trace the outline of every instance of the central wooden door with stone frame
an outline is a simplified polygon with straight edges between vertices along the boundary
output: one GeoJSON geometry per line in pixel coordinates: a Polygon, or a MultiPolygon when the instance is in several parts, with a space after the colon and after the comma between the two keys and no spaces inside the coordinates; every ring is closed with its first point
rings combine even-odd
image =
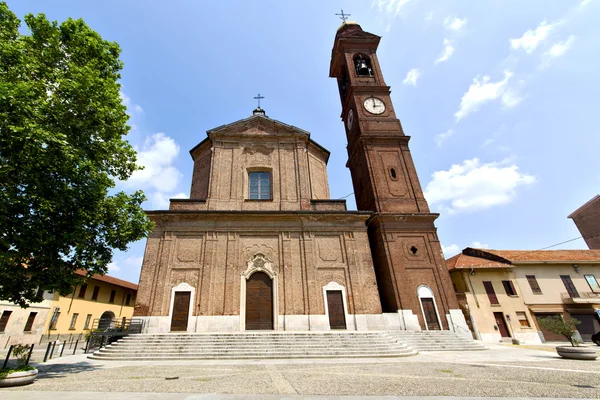
{"type": "Polygon", "coordinates": [[[251,275],[246,284],[246,317],[245,324],[246,330],[274,330],[273,317],[273,285],[272,280],[265,272],[256,272],[251,275]]]}
{"type": "Polygon", "coordinates": [[[191,296],[191,292],[175,292],[174,295],[172,317],[170,331],[187,331],[189,315],[189,309],[191,296]]]}
{"type": "Polygon", "coordinates": [[[327,297],[327,301],[330,329],[347,329],[345,316],[343,299],[343,295],[341,290],[326,290],[327,297]]]}

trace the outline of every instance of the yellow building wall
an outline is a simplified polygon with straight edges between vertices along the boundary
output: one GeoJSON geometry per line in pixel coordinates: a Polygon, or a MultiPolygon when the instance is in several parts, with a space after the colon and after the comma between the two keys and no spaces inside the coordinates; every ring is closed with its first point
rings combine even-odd
{"type": "MultiPolygon", "coordinates": [[[[519,265],[515,271],[515,276],[523,294],[524,302],[529,305],[540,304],[546,304],[563,305],[565,303],[560,295],[568,292],[559,275],[569,275],[578,293],[583,297],[592,290],[583,275],[594,275],[599,283],[600,281],[600,265],[586,265],[578,264],[579,273],[571,264],[532,264],[528,265],[519,265]],[[542,292],[541,294],[537,294],[533,293],[526,277],[528,275],[534,275],[542,292]]],[[[595,302],[596,304],[600,304],[600,296],[595,302]]],[[[594,304],[593,298],[589,301],[594,304]]]]}
{"type": "Polygon", "coordinates": [[[77,286],[74,292],[68,296],[62,296],[55,292],[51,308],[46,321],[44,333],[53,335],[56,334],[72,334],[87,333],[92,327],[94,319],[99,319],[103,313],[108,311],[114,313],[114,318],[119,319],[125,318],[129,319],[132,317],[134,308],[136,291],[131,289],[89,278],[84,298],[79,297],[81,286],[77,286]],[[50,325],[55,311],[58,308],[60,312],[54,329],[50,329],[50,325]],[[92,300],[95,285],[99,287],[97,300],[92,300]],[[113,302],[110,301],[111,290],[115,290],[116,294],[113,302]],[[74,314],[78,314],[73,328],[71,324],[74,314]],[[85,327],[86,318],[90,314],[89,326],[85,327]],[[130,296],[129,306],[126,303],[126,297],[129,292],[130,296]]]}
{"type": "Polygon", "coordinates": [[[540,343],[540,339],[534,322],[513,273],[510,269],[475,269],[472,275],[470,270],[455,270],[451,272],[451,277],[458,293],[464,292],[474,325],[474,329],[477,329],[482,340],[496,342],[501,340],[501,335],[497,327],[494,312],[500,312],[504,314],[507,327],[511,336],[516,338],[525,343],[540,343]],[[491,282],[499,304],[491,304],[483,283],[485,281],[491,282]],[[517,296],[508,296],[502,282],[504,280],[511,280],[515,289],[517,296]],[[517,316],[516,312],[525,312],[530,327],[522,327],[517,316]]]}

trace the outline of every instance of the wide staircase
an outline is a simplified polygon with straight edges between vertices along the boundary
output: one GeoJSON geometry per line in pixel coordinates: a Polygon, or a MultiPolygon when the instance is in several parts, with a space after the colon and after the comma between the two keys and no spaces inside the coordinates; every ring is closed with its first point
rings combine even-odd
{"type": "Polygon", "coordinates": [[[185,333],[147,334],[130,335],[93,353],[89,358],[103,360],[180,360],[203,359],[264,359],[287,358],[322,358],[399,357],[415,355],[418,351],[483,350],[487,348],[469,338],[465,338],[448,331],[411,332],[407,331],[388,331],[386,332],[281,332],[198,334],[189,334],[185,333]]]}
{"type": "Polygon", "coordinates": [[[388,335],[407,345],[418,352],[427,351],[460,351],[487,350],[485,346],[469,337],[460,336],[453,332],[449,331],[387,331],[388,335]]]}
{"type": "Polygon", "coordinates": [[[345,358],[368,357],[398,357],[416,355],[415,351],[397,339],[384,332],[335,332],[317,333],[313,332],[297,333],[230,333],[208,334],[150,334],[130,335],[93,353],[89,358],[104,360],[172,360],[209,359],[263,359],[286,358],[345,358]]]}

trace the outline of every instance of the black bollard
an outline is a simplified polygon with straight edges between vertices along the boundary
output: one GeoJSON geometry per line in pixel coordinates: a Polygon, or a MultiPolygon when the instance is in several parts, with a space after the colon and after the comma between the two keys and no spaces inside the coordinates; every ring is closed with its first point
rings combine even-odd
{"type": "Polygon", "coordinates": [[[73,351],[73,355],[75,355],[77,348],[77,344],[78,346],[79,339],[77,339],[75,343],[74,349],[73,351]]]}
{"type": "Polygon", "coordinates": [[[32,352],[34,348],[34,344],[31,344],[31,346],[26,360],[25,365],[28,365],[32,354],[32,352]]]}
{"type": "Polygon", "coordinates": [[[44,362],[46,362],[47,361],[51,346],[52,346],[52,342],[49,342],[48,345],[43,361],[44,362]]]}
{"type": "Polygon", "coordinates": [[[63,355],[64,350],[66,346],[66,342],[65,341],[62,345],[61,351],[60,354],[59,358],[60,357],[64,356],[63,355]]]}
{"type": "Polygon", "coordinates": [[[56,341],[52,343],[52,347],[51,352],[49,357],[51,360],[55,349],[56,343],[56,341]]]}
{"type": "Polygon", "coordinates": [[[2,369],[6,368],[7,365],[11,354],[14,346],[12,344],[9,348],[5,361],[4,361],[2,369]]]}

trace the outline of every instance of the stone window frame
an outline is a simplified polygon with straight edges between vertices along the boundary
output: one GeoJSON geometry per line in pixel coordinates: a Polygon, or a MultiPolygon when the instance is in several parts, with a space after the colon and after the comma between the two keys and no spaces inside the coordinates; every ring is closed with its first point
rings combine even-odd
{"type": "Polygon", "coordinates": [[[278,321],[279,315],[278,286],[278,275],[276,269],[271,261],[266,256],[261,253],[256,253],[247,263],[247,268],[240,273],[240,311],[239,315],[240,319],[239,323],[240,331],[246,331],[245,323],[246,317],[246,284],[251,275],[257,272],[263,272],[267,274],[272,281],[273,311],[273,331],[279,331],[279,325],[278,321]]]}
{"type": "Polygon", "coordinates": [[[273,170],[271,167],[250,167],[246,169],[245,180],[245,189],[244,187],[245,195],[245,201],[268,202],[273,201],[274,197],[274,193],[273,170]],[[269,199],[250,199],[250,173],[269,173],[269,199]]]}
{"type": "Polygon", "coordinates": [[[436,299],[432,289],[427,285],[423,284],[418,286],[417,290],[417,294],[422,315],[425,328],[425,330],[429,330],[426,317],[424,311],[423,305],[421,299],[424,298],[431,298],[433,301],[434,307],[440,328],[440,330],[443,330],[443,326],[442,322],[437,305],[436,299]]]}
{"type": "MultiPolygon", "coordinates": [[[[342,293],[343,306],[344,310],[344,315],[346,323],[346,329],[347,331],[350,322],[348,310],[347,301],[346,288],[333,280],[326,285],[322,287],[322,290],[324,301],[325,314],[327,318],[327,322],[329,323],[329,313],[327,297],[327,291],[341,291],[342,293]]],[[[329,331],[331,328],[329,325],[329,331]]]]}
{"type": "Polygon", "coordinates": [[[196,288],[190,285],[186,282],[182,282],[171,288],[170,305],[168,317],[169,325],[170,326],[172,319],[173,313],[175,292],[190,292],[190,300],[188,314],[188,325],[185,332],[194,332],[193,325],[190,329],[190,323],[192,319],[195,301],[196,288]]]}

